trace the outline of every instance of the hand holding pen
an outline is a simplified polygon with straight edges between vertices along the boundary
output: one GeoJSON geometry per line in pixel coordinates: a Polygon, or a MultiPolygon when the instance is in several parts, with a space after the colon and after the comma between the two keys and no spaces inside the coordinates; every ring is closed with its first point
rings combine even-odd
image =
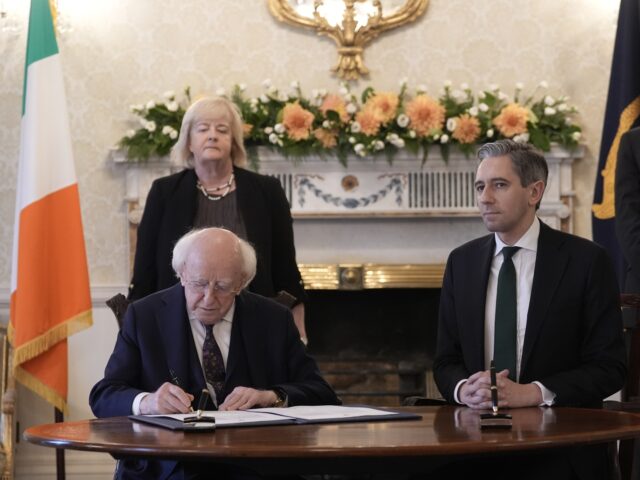
{"type": "Polygon", "coordinates": [[[490,384],[491,396],[492,410],[494,414],[498,414],[498,392],[496,374],[496,370],[494,360],[491,360],[490,365],[490,384]]]}

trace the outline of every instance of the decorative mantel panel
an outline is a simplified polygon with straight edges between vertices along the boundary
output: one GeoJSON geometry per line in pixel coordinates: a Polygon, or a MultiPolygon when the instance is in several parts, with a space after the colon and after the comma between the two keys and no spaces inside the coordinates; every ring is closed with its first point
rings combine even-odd
{"type": "MultiPolygon", "coordinates": [[[[438,217],[477,216],[474,188],[476,161],[453,150],[447,162],[443,159],[438,148],[432,148],[424,165],[420,156],[403,152],[396,154],[391,165],[384,158],[349,158],[348,166],[341,165],[336,159],[310,157],[294,162],[266,149],[259,150],[259,169],[261,173],[275,176],[280,180],[290,203],[293,216],[297,218],[330,217],[386,217],[429,216],[438,217]]],[[[573,185],[572,176],[573,162],[582,156],[582,148],[571,151],[555,147],[546,156],[550,170],[549,181],[539,214],[549,225],[572,232],[573,185]]],[[[153,162],[148,164],[127,164],[126,189],[131,223],[135,225],[139,222],[147,192],[153,179],[171,172],[169,163],[153,162]]]]}

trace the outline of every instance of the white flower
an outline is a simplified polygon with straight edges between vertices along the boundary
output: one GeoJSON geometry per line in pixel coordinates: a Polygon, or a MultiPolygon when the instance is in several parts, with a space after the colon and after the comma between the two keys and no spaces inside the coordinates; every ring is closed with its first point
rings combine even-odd
{"type": "Polygon", "coordinates": [[[132,138],[135,134],[136,133],[135,130],[131,129],[129,129],[128,131],[127,129],[126,135],[128,138],[132,138]]]}
{"type": "Polygon", "coordinates": [[[246,90],[247,86],[245,83],[241,83],[237,85],[239,90],[239,91],[244,92],[246,90]]]}
{"type": "Polygon", "coordinates": [[[405,114],[401,114],[397,117],[396,121],[398,125],[402,128],[406,128],[409,125],[410,121],[409,117],[405,114]]]}
{"type": "Polygon", "coordinates": [[[143,106],[139,104],[133,104],[129,106],[130,111],[133,113],[137,113],[144,108],[143,107],[143,106]]]}
{"type": "Polygon", "coordinates": [[[470,90],[469,89],[469,85],[466,83],[462,83],[460,86],[460,88],[464,91],[470,90]]]}
{"type": "Polygon", "coordinates": [[[557,114],[556,113],[556,109],[552,107],[545,107],[544,112],[544,114],[549,116],[557,114]]]}
{"type": "Polygon", "coordinates": [[[174,129],[170,126],[166,125],[162,128],[162,133],[166,135],[170,135],[168,134],[174,129]]]}
{"type": "Polygon", "coordinates": [[[499,89],[500,88],[498,84],[490,84],[488,88],[491,91],[497,92],[499,89]]]}
{"type": "Polygon", "coordinates": [[[156,129],[156,123],[153,121],[150,121],[146,122],[145,128],[150,132],[154,132],[156,129]]]}
{"type": "Polygon", "coordinates": [[[343,97],[348,95],[349,93],[349,91],[347,87],[343,85],[339,89],[339,94],[343,96],[343,97]]]}
{"type": "Polygon", "coordinates": [[[354,121],[353,123],[352,121],[350,128],[352,133],[359,133],[361,130],[361,126],[358,121],[354,121]]]}
{"type": "Polygon", "coordinates": [[[328,120],[324,120],[322,123],[323,128],[327,129],[331,128],[331,122],[328,120]]]}
{"type": "Polygon", "coordinates": [[[175,92],[171,90],[167,90],[169,91],[165,91],[163,94],[164,97],[169,100],[173,100],[175,96],[175,92]]]}
{"type": "Polygon", "coordinates": [[[401,138],[399,138],[392,143],[395,147],[400,148],[404,148],[405,144],[405,141],[401,138]]]}
{"type": "Polygon", "coordinates": [[[148,103],[147,101],[146,108],[149,110],[155,107],[156,105],[155,101],[151,100],[148,103]]]}
{"type": "Polygon", "coordinates": [[[355,137],[351,136],[352,137],[349,137],[348,141],[350,142],[348,143],[355,144],[356,142],[356,141],[355,137]]]}
{"type": "Polygon", "coordinates": [[[216,89],[215,94],[218,96],[224,96],[226,95],[226,91],[225,88],[221,87],[220,87],[216,89]]]}
{"type": "Polygon", "coordinates": [[[274,127],[274,131],[279,134],[281,134],[285,132],[285,128],[283,124],[281,123],[277,123],[274,127]]]}
{"type": "Polygon", "coordinates": [[[566,103],[562,103],[557,106],[557,110],[561,112],[564,112],[568,110],[568,107],[566,103]]]}
{"type": "Polygon", "coordinates": [[[572,139],[575,141],[579,141],[581,137],[581,132],[577,131],[571,134],[572,139]]]}
{"type": "Polygon", "coordinates": [[[451,94],[452,97],[458,100],[459,100],[463,99],[466,96],[464,92],[460,90],[454,90],[451,94]]]}
{"type": "Polygon", "coordinates": [[[365,146],[361,143],[359,143],[354,146],[354,151],[358,154],[359,154],[364,151],[365,146]]]}
{"type": "Polygon", "coordinates": [[[494,130],[492,129],[488,129],[486,133],[487,137],[488,138],[492,138],[494,135],[494,130]]]}
{"type": "Polygon", "coordinates": [[[276,144],[279,142],[279,138],[277,134],[275,133],[271,133],[269,136],[269,140],[272,144],[276,144]]]}
{"type": "Polygon", "coordinates": [[[516,90],[521,91],[524,87],[523,83],[521,82],[517,82],[515,85],[516,90]]]}
{"type": "Polygon", "coordinates": [[[450,88],[452,85],[452,81],[450,80],[446,80],[443,82],[443,86],[446,88],[450,88]]]}
{"type": "Polygon", "coordinates": [[[472,116],[477,116],[479,112],[478,111],[478,107],[474,106],[473,106],[468,109],[468,113],[472,116]]]}
{"type": "Polygon", "coordinates": [[[374,150],[379,151],[383,149],[384,149],[385,145],[383,141],[379,140],[375,140],[372,142],[372,146],[374,150]]]}
{"type": "Polygon", "coordinates": [[[389,133],[386,137],[387,141],[392,142],[398,139],[400,137],[395,133],[389,133]]]}
{"type": "Polygon", "coordinates": [[[274,86],[270,86],[272,87],[267,88],[267,94],[273,97],[277,97],[278,95],[278,89],[274,86]]]}
{"type": "Polygon", "coordinates": [[[265,127],[264,129],[264,133],[268,135],[269,135],[273,132],[273,128],[271,127],[265,127]]]}
{"type": "Polygon", "coordinates": [[[436,140],[438,140],[440,138],[440,134],[437,134],[437,133],[433,135],[433,139],[436,140]]]}
{"type": "Polygon", "coordinates": [[[172,112],[176,112],[177,111],[179,107],[178,103],[174,101],[169,101],[171,102],[167,102],[165,105],[168,110],[172,112]]]}
{"type": "Polygon", "coordinates": [[[539,87],[543,88],[544,89],[548,88],[548,82],[543,80],[539,83],[539,87]]]}
{"type": "Polygon", "coordinates": [[[529,133],[525,133],[527,132],[521,134],[515,135],[512,140],[518,143],[527,143],[529,140],[529,133]]]}
{"type": "Polygon", "coordinates": [[[398,83],[401,89],[402,88],[406,86],[408,82],[408,78],[406,77],[404,77],[400,79],[398,83]]]}
{"type": "Polygon", "coordinates": [[[290,83],[290,87],[295,90],[299,89],[300,87],[300,83],[296,80],[295,80],[290,83]]]}
{"type": "Polygon", "coordinates": [[[452,132],[456,129],[457,123],[457,119],[455,118],[448,118],[446,124],[446,128],[451,132],[452,132]]]}
{"type": "Polygon", "coordinates": [[[320,96],[324,98],[327,94],[327,90],[325,89],[319,89],[319,91],[318,91],[320,96]]]}
{"type": "Polygon", "coordinates": [[[478,98],[480,99],[484,99],[486,95],[484,91],[480,91],[478,94],[478,98]]]}
{"type": "Polygon", "coordinates": [[[271,88],[272,84],[271,80],[268,78],[262,82],[262,87],[266,89],[267,89],[271,88]]]}
{"type": "Polygon", "coordinates": [[[174,140],[178,137],[178,133],[175,129],[171,129],[173,130],[169,133],[169,137],[173,140],[174,140]]]}
{"type": "Polygon", "coordinates": [[[555,102],[554,98],[549,95],[546,95],[544,99],[544,103],[549,106],[552,106],[555,102]]]}
{"type": "Polygon", "coordinates": [[[319,90],[317,89],[312,89],[311,92],[311,97],[317,99],[320,95],[319,90]]]}
{"type": "Polygon", "coordinates": [[[416,132],[414,130],[410,130],[409,133],[409,137],[412,138],[416,138],[416,132]]]}
{"type": "Polygon", "coordinates": [[[440,143],[444,144],[448,142],[449,140],[449,136],[447,134],[443,134],[440,138],[440,143]]]}
{"type": "Polygon", "coordinates": [[[346,106],[346,111],[350,114],[352,115],[357,112],[357,105],[353,103],[348,103],[346,106]]]}
{"type": "Polygon", "coordinates": [[[478,109],[483,112],[487,112],[489,109],[488,105],[487,104],[483,102],[478,105],[478,109]]]}
{"type": "Polygon", "coordinates": [[[419,94],[428,92],[427,91],[427,85],[423,84],[421,84],[417,86],[416,91],[419,94]]]}
{"type": "Polygon", "coordinates": [[[508,99],[508,95],[507,95],[503,92],[498,92],[498,98],[501,100],[506,100],[508,99]]]}
{"type": "Polygon", "coordinates": [[[259,97],[260,102],[264,103],[265,104],[269,103],[269,99],[267,95],[263,94],[259,97]]]}

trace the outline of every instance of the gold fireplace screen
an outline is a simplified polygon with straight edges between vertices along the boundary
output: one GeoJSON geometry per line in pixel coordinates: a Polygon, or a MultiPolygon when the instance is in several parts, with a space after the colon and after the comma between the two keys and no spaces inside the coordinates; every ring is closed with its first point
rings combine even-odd
{"type": "Polygon", "coordinates": [[[383,264],[368,263],[364,264],[298,264],[306,289],[311,290],[355,290],[389,288],[441,288],[445,265],[441,264],[383,264]]]}

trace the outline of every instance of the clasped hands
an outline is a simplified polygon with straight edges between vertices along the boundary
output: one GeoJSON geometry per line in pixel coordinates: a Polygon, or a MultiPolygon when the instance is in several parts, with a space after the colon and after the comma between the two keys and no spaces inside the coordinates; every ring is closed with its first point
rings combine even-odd
{"type": "MultiPolygon", "coordinates": [[[[165,382],[156,391],[145,396],[140,403],[140,414],[149,414],[189,413],[194,397],[173,383],[165,382]]],[[[242,410],[254,407],[268,407],[273,405],[277,401],[277,396],[275,392],[271,390],[259,390],[247,387],[236,387],[226,398],[224,402],[218,407],[218,410],[242,410]]]]}
{"type": "MultiPolygon", "coordinates": [[[[498,406],[502,408],[513,408],[533,406],[537,406],[541,404],[543,399],[541,389],[535,384],[531,383],[525,384],[521,384],[514,382],[508,378],[509,371],[506,369],[496,374],[496,382],[498,390],[498,406]]],[[[477,372],[469,377],[466,382],[462,384],[458,392],[458,397],[460,402],[474,409],[489,409],[492,407],[490,386],[491,388],[490,374],[489,370],[477,372]]]]}

